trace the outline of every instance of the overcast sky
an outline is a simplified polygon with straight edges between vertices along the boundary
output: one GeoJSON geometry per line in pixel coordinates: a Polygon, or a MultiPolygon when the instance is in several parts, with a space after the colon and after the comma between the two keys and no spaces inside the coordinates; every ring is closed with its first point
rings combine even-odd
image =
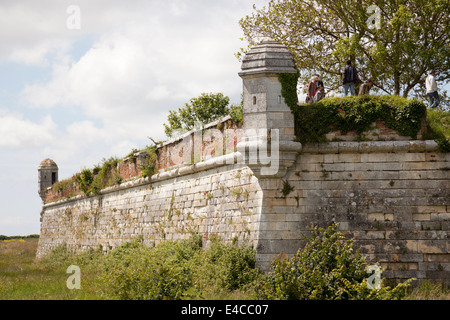
{"type": "Polygon", "coordinates": [[[165,139],[163,125],[170,109],[175,109],[204,92],[221,92],[230,97],[231,102],[239,103],[243,84],[238,75],[240,63],[233,55],[246,44],[239,39],[243,34],[238,24],[239,19],[252,12],[253,3],[259,8],[268,0],[129,0],[125,1],[111,0],[0,0],[0,235],[25,235],[39,233],[40,227],[39,217],[42,203],[38,193],[37,167],[44,158],[51,158],[59,165],[59,179],[68,178],[85,167],[91,168],[105,158],[126,156],[133,148],[142,148],[152,143],[147,137],[157,140],[165,139]]]}

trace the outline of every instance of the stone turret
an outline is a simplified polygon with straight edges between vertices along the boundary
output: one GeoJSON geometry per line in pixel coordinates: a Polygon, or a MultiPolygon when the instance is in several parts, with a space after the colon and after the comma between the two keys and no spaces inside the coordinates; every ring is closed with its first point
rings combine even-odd
{"type": "MultiPolygon", "coordinates": [[[[302,146],[299,142],[295,142],[294,116],[282,97],[282,87],[278,77],[281,73],[297,73],[292,55],[285,46],[271,39],[263,40],[259,45],[251,48],[244,57],[239,75],[243,80],[243,106],[244,128],[246,135],[246,141],[241,142],[238,146],[238,151],[250,158],[253,151],[255,155],[255,150],[267,148],[272,158],[276,158],[277,166],[273,167],[274,161],[265,161],[267,163],[271,162],[271,167],[276,170],[269,170],[251,161],[246,161],[257,176],[262,177],[274,176],[283,177],[294,162],[296,157],[302,146]],[[272,142],[269,146],[268,140],[272,142]]],[[[263,159],[259,163],[264,163],[263,159]]]]}
{"type": "Polygon", "coordinates": [[[46,190],[58,181],[58,166],[53,160],[49,159],[44,159],[40,164],[38,168],[38,185],[39,189],[38,190],[39,194],[43,201],[45,200],[46,190]]]}

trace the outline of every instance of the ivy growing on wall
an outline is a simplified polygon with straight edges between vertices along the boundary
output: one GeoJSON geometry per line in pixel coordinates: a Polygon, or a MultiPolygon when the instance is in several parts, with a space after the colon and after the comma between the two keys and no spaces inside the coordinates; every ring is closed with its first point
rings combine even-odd
{"type": "Polygon", "coordinates": [[[426,107],[422,102],[415,100],[409,100],[395,96],[359,96],[355,97],[351,97],[324,99],[315,104],[304,104],[297,106],[295,121],[296,121],[297,137],[301,142],[326,142],[325,134],[331,131],[339,130],[344,134],[350,131],[356,131],[358,135],[369,130],[374,122],[382,120],[388,128],[395,130],[402,136],[409,136],[415,139],[421,128],[422,122],[426,116],[426,107]]]}
{"type": "Polygon", "coordinates": [[[297,85],[299,76],[299,72],[295,73],[281,73],[278,77],[282,87],[281,93],[286,103],[294,114],[295,115],[297,111],[298,98],[297,91],[297,85]]]}
{"type": "MultiPolygon", "coordinates": [[[[395,130],[401,135],[416,139],[424,120],[427,116],[427,107],[423,102],[416,100],[410,100],[396,96],[378,96],[368,95],[352,97],[334,98],[328,98],[312,104],[298,104],[297,88],[298,74],[283,73],[279,75],[279,80],[282,86],[282,96],[294,115],[295,123],[295,131],[297,140],[303,143],[312,142],[327,142],[325,135],[330,132],[339,130],[344,134],[350,131],[355,131],[360,134],[371,129],[374,122],[383,121],[388,128],[395,130]]],[[[445,152],[450,152],[450,145],[448,137],[440,131],[435,129],[436,125],[432,126],[428,125],[428,132],[425,137],[429,139],[433,139],[438,142],[440,151],[445,152]]],[[[431,122],[428,118],[427,124],[431,122]]]]}

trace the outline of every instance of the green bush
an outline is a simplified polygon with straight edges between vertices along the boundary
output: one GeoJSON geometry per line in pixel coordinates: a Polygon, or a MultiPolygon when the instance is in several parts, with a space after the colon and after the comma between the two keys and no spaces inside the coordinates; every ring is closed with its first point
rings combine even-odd
{"type": "Polygon", "coordinates": [[[296,130],[296,135],[300,142],[326,142],[325,134],[329,132],[339,130],[344,134],[350,131],[355,131],[359,134],[369,130],[374,122],[382,120],[388,128],[398,131],[400,135],[409,136],[415,139],[421,128],[422,122],[426,116],[426,107],[424,103],[416,100],[409,100],[395,96],[352,96],[348,97],[324,99],[316,103],[298,105],[294,110],[296,130]]]}
{"type": "Polygon", "coordinates": [[[71,265],[76,265],[83,268],[83,270],[94,270],[98,271],[99,267],[99,264],[103,257],[103,254],[101,248],[96,250],[92,249],[89,249],[83,252],[75,254],[75,253],[67,249],[66,244],[62,244],[57,246],[51,251],[47,255],[40,259],[38,265],[45,270],[50,270],[54,271],[57,270],[65,273],[66,269],[71,265]]]}
{"type": "Polygon", "coordinates": [[[431,109],[427,109],[427,117],[428,133],[427,138],[434,139],[438,142],[439,148],[442,152],[450,152],[450,111],[446,111],[431,109]]]}
{"type": "Polygon", "coordinates": [[[158,170],[157,165],[157,158],[159,153],[158,144],[157,142],[150,138],[153,142],[154,144],[151,146],[147,146],[145,150],[146,153],[147,151],[148,156],[145,160],[141,165],[139,169],[141,170],[143,178],[144,177],[150,177],[155,174],[156,174],[158,170]]]}
{"type": "Polygon", "coordinates": [[[256,291],[259,299],[283,299],[318,300],[365,299],[400,299],[406,292],[409,281],[392,289],[387,287],[378,289],[370,289],[367,284],[367,276],[365,259],[358,252],[353,251],[353,240],[346,240],[341,233],[336,231],[336,224],[325,229],[314,228],[304,248],[300,249],[291,259],[278,259],[272,264],[273,271],[259,281],[256,291]]]}
{"type": "Polygon", "coordinates": [[[192,273],[187,264],[191,256],[195,255],[196,247],[186,242],[165,242],[160,245],[153,248],[145,246],[136,242],[134,243],[128,243],[108,254],[105,259],[102,279],[107,293],[118,299],[137,300],[166,300],[181,299],[192,283],[192,273]]]}
{"type": "Polygon", "coordinates": [[[243,107],[242,103],[239,105],[234,104],[229,107],[229,114],[231,118],[232,122],[238,125],[242,125],[243,121],[243,107]]]}
{"type": "Polygon", "coordinates": [[[128,243],[111,251],[105,258],[103,262],[102,281],[106,294],[110,294],[113,298],[138,300],[145,299],[157,300],[165,299],[204,298],[204,293],[227,292],[244,288],[254,281],[259,273],[255,265],[255,252],[249,247],[243,247],[218,242],[213,242],[210,248],[205,249],[201,247],[201,237],[194,236],[189,240],[164,242],[154,247],[147,247],[138,242],[128,243]]]}
{"type": "MultiPolygon", "coordinates": [[[[415,140],[427,115],[427,107],[423,102],[416,100],[410,100],[397,96],[386,95],[382,96],[369,95],[338,98],[328,98],[312,104],[298,104],[297,87],[299,73],[293,74],[283,73],[278,77],[282,87],[281,93],[294,116],[295,122],[295,131],[297,140],[304,143],[309,142],[327,142],[325,136],[328,132],[339,130],[344,134],[350,131],[355,131],[360,135],[371,128],[372,123],[383,120],[387,127],[396,130],[401,136],[410,136],[415,140]]],[[[441,134],[438,140],[442,150],[449,146],[449,138],[443,140],[441,134]]]]}
{"type": "Polygon", "coordinates": [[[77,191],[82,191],[85,195],[98,194],[100,190],[121,183],[121,178],[117,169],[118,159],[112,157],[109,159],[103,159],[102,165],[98,165],[91,169],[84,169],[79,173],[73,176],[72,178],[63,180],[55,183],[52,187],[53,191],[58,193],[60,198],[70,198],[80,193],[77,191]]]}
{"type": "Polygon", "coordinates": [[[80,175],[76,175],[76,179],[79,184],[79,187],[81,191],[83,191],[88,196],[91,192],[91,187],[93,180],[93,174],[91,170],[89,169],[85,169],[81,171],[80,175]]]}
{"type": "Polygon", "coordinates": [[[256,261],[255,252],[253,248],[249,246],[238,246],[234,244],[225,244],[218,241],[214,241],[209,249],[204,253],[203,268],[203,281],[205,285],[207,285],[215,280],[217,283],[217,287],[229,290],[234,290],[242,288],[250,284],[258,277],[259,273],[258,269],[256,267],[256,261]]]}
{"type": "Polygon", "coordinates": [[[229,97],[225,96],[221,93],[203,93],[198,97],[190,99],[189,103],[186,103],[184,107],[178,109],[178,111],[169,111],[169,115],[167,119],[168,123],[164,123],[165,132],[168,137],[172,137],[177,130],[182,130],[189,131],[193,129],[196,122],[206,124],[213,121],[228,115],[230,111],[228,106],[229,102],[229,97]]]}

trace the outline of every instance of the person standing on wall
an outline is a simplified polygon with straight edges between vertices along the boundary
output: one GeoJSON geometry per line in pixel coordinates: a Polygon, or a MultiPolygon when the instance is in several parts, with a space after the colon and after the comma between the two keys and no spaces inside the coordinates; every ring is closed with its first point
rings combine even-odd
{"type": "Polygon", "coordinates": [[[313,103],[313,99],[317,91],[317,84],[318,76],[314,74],[311,80],[308,85],[306,101],[308,103],[313,103]]]}
{"type": "Polygon", "coordinates": [[[349,91],[352,96],[355,96],[355,85],[358,81],[358,74],[356,68],[351,65],[351,60],[348,60],[344,69],[342,73],[342,82],[344,89],[344,96],[348,96],[347,95],[349,91]]]}
{"type": "Polygon", "coordinates": [[[373,83],[371,79],[367,79],[364,84],[360,86],[359,95],[360,96],[364,95],[368,95],[373,84],[373,83]]]}
{"type": "Polygon", "coordinates": [[[319,84],[316,94],[314,97],[313,102],[317,102],[325,98],[325,93],[323,84],[319,84]]]}
{"type": "MultiPolygon", "coordinates": [[[[316,83],[317,88],[318,90],[320,86],[324,87],[323,81],[321,80],[319,75],[318,74],[314,74],[315,83],[316,83]]],[[[316,92],[317,94],[317,91],[316,92]]]]}
{"type": "Polygon", "coordinates": [[[434,70],[430,70],[428,77],[427,77],[425,82],[427,94],[428,95],[429,103],[430,108],[434,108],[438,107],[440,103],[440,99],[438,93],[438,89],[437,84],[435,78],[435,74],[434,70]]]}

